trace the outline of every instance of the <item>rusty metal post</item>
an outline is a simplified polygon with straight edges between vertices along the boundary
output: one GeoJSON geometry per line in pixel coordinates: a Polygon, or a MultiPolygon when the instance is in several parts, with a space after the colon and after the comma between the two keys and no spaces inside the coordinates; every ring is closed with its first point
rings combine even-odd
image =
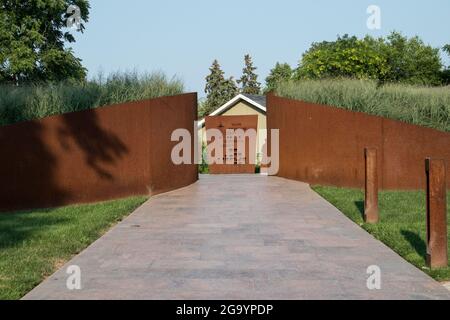
{"type": "Polygon", "coordinates": [[[436,268],[447,267],[448,263],[447,232],[447,214],[446,191],[446,172],[445,161],[441,159],[431,159],[427,158],[425,163],[426,169],[427,185],[426,189],[427,207],[427,256],[426,254],[427,265],[431,268],[436,268]]]}
{"type": "Polygon", "coordinates": [[[365,148],[365,191],[364,214],[364,219],[366,223],[377,223],[379,220],[378,195],[378,183],[377,160],[377,150],[374,148],[365,148]]]}

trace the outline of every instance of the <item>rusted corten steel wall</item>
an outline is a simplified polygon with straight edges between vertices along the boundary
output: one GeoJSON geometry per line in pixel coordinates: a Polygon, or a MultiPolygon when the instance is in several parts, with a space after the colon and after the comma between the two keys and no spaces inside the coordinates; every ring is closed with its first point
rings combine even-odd
{"type": "Polygon", "coordinates": [[[450,188],[450,133],[444,132],[358,112],[349,111],[344,109],[282,98],[270,94],[267,99],[267,115],[268,129],[280,129],[280,165],[279,176],[316,184],[363,188],[365,175],[364,154],[364,147],[376,147],[378,155],[379,189],[422,189],[426,187],[425,158],[429,157],[446,160],[447,166],[447,184],[450,188]]]}
{"type": "Polygon", "coordinates": [[[194,122],[197,116],[197,95],[193,93],[122,104],[50,117],[40,120],[25,122],[0,128],[0,211],[58,206],[76,203],[86,203],[136,195],[156,194],[189,185],[198,179],[197,165],[174,165],[171,159],[172,147],[179,142],[171,142],[172,131],[179,128],[185,128],[194,136],[194,122]]]}

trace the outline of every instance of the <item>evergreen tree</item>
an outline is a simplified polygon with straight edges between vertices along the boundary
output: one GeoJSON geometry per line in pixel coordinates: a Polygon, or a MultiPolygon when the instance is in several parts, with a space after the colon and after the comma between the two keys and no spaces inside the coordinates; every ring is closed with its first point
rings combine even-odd
{"type": "Polygon", "coordinates": [[[238,92],[236,84],[232,76],[228,79],[224,77],[224,73],[221,68],[217,60],[214,60],[211,67],[209,68],[210,74],[206,77],[206,81],[205,92],[207,94],[207,98],[205,102],[201,105],[200,111],[200,115],[204,116],[209,114],[224,104],[235,96],[238,92]]]}
{"type": "Polygon", "coordinates": [[[258,75],[254,72],[257,68],[253,66],[252,57],[248,54],[244,57],[245,62],[245,66],[243,70],[243,74],[241,78],[237,82],[241,85],[240,92],[246,94],[260,94],[261,90],[261,84],[257,80],[258,75]]]}
{"type": "Polygon", "coordinates": [[[277,62],[275,67],[271,70],[269,75],[266,79],[266,85],[265,92],[269,92],[275,90],[277,86],[280,82],[286,81],[291,79],[293,74],[293,71],[290,65],[286,63],[282,63],[282,64],[277,62]]]}

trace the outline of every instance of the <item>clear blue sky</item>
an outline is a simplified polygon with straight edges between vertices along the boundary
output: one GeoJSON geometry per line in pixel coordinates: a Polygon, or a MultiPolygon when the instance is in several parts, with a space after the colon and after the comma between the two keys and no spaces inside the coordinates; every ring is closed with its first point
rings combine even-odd
{"type": "MultiPolygon", "coordinates": [[[[377,36],[387,34],[394,29],[408,36],[419,35],[426,42],[437,47],[450,42],[450,0],[421,1],[415,0],[270,0],[226,0],[222,1],[206,0],[131,0],[123,1],[91,0],[90,19],[84,34],[76,34],[77,43],[72,45],[77,56],[83,59],[83,64],[88,68],[90,77],[95,76],[100,71],[106,74],[112,71],[137,70],[141,72],[162,71],[171,76],[176,75],[184,80],[187,91],[198,91],[200,96],[204,96],[204,80],[213,59],[217,58],[228,76],[240,77],[243,64],[243,56],[247,53],[251,54],[258,69],[259,79],[261,83],[278,60],[296,66],[302,54],[314,41],[333,40],[338,35],[348,34],[360,36],[367,34],[377,36]],[[381,30],[369,30],[366,25],[367,17],[366,8],[373,3],[381,8],[382,20],[381,30]]],[[[449,63],[449,59],[445,58],[444,62],[449,63]]]]}

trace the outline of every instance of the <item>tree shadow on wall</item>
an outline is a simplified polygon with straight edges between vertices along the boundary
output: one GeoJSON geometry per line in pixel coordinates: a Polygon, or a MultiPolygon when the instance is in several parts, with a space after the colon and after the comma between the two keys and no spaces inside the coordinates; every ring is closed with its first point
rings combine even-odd
{"type": "Polygon", "coordinates": [[[49,146],[45,141],[46,128],[41,121],[31,121],[8,126],[0,127],[0,148],[1,152],[0,165],[0,175],[1,179],[0,190],[0,211],[7,211],[56,205],[65,201],[66,197],[66,192],[59,187],[55,174],[55,169],[58,164],[56,156],[49,146]]]}
{"type": "Polygon", "coordinates": [[[109,180],[114,180],[114,172],[105,168],[105,165],[109,165],[114,164],[126,154],[128,153],[128,149],[117,135],[102,128],[99,123],[99,119],[97,114],[93,109],[91,111],[62,115],[64,126],[59,128],[58,132],[60,139],[60,143],[65,150],[70,150],[70,145],[69,140],[72,140],[83,153],[86,164],[95,171],[99,178],[109,180]]]}
{"type": "MultiPolygon", "coordinates": [[[[35,121],[31,121],[0,127],[0,175],[1,179],[0,190],[0,212],[13,211],[37,208],[48,208],[72,203],[80,190],[68,190],[65,181],[71,177],[86,171],[85,165],[79,166],[75,160],[70,164],[71,172],[61,171],[61,162],[71,160],[70,155],[61,154],[72,148],[84,159],[87,166],[93,170],[100,179],[114,180],[115,174],[111,166],[117,163],[129,150],[117,135],[101,127],[97,113],[93,110],[88,110],[35,121]],[[58,140],[60,144],[55,145],[58,140]]],[[[93,183],[86,180],[86,184],[93,183]]]]}

